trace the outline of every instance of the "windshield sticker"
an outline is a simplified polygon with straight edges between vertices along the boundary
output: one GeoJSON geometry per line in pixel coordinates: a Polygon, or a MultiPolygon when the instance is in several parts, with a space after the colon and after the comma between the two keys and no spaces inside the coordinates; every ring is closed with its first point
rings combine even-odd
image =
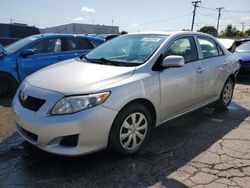
{"type": "Polygon", "coordinates": [[[141,41],[146,42],[158,42],[162,39],[160,38],[142,38],[141,41]]]}

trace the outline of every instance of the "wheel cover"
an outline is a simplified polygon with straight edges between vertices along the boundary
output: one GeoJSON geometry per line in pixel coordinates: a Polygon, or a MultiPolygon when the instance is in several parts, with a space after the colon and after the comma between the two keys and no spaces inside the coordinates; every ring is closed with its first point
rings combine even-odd
{"type": "Polygon", "coordinates": [[[231,101],[233,93],[233,84],[230,82],[226,84],[223,92],[223,100],[224,104],[227,104],[231,101]]]}
{"type": "Polygon", "coordinates": [[[134,150],[140,146],[144,140],[147,134],[148,124],[146,117],[141,113],[137,112],[132,114],[131,114],[126,118],[121,127],[119,136],[120,140],[120,143],[123,148],[127,150],[134,150]]]}

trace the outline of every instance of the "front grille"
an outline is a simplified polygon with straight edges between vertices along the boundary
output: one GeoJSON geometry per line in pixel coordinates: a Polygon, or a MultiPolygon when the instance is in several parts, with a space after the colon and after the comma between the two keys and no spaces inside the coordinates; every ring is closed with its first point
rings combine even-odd
{"type": "Polygon", "coordinates": [[[41,107],[46,101],[46,100],[33,97],[29,96],[28,95],[25,99],[21,97],[21,93],[20,91],[19,98],[20,104],[25,108],[35,112],[39,110],[41,107]]]}

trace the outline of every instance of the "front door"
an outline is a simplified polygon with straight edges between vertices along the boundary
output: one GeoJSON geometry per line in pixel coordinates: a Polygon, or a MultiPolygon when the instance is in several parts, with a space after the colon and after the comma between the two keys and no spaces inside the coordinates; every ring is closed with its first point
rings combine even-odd
{"type": "Polygon", "coordinates": [[[193,64],[195,63],[199,63],[198,58],[197,50],[195,44],[194,38],[191,36],[183,37],[174,40],[170,46],[167,50],[164,56],[174,55],[178,55],[183,56],[185,60],[185,64],[183,67],[171,68],[166,69],[159,73],[160,75],[161,97],[161,120],[163,121],[171,118],[189,109],[193,105],[192,103],[194,99],[196,88],[196,71],[193,64]]]}
{"type": "Polygon", "coordinates": [[[30,47],[34,52],[35,54],[30,56],[24,57],[20,56],[17,58],[18,64],[18,70],[20,79],[22,80],[27,76],[31,74],[40,69],[52,64],[57,63],[66,59],[67,59],[67,53],[63,52],[63,41],[59,38],[50,38],[41,41],[35,44],[30,47]]]}

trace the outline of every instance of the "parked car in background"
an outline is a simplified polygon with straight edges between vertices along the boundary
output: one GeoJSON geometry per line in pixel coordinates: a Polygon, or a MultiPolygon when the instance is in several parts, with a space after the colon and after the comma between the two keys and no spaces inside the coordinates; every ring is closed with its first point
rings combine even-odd
{"type": "Polygon", "coordinates": [[[15,23],[12,24],[0,23],[0,45],[5,46],[6,46],[16,41],[29,36],[37,34],[40,34],[40,30],[34,26],[29,26],[25,24],[15,23]]]}
{"type": "Polygon", "coordinates": [[[243,43],[239,46],[237,47],[235,51],[236,55],[240,58],[241,68],[242,71],[250,71],[250,41],[246,41],[248,42],[243,43]]]}
{"type": "Polygon", "coordinates": [[[232,39],[221,38],[217,38],[217,40],[219,40],[224,47],[229,51],[233,53],[234,53],[237,46],[236,45],[236,40],[232,39]]]}
{"type": "Polygon", "coordinates": [[[96,38],[85,36],[80,36],[68,34],[42,34],[38,35],[34,35],[20,40],[6,47],[7,48],[0,47],[0,96],[10,96],[14,94],[16,89],[19,84],[25,77],[42,68],[52,64],[57,63],[64,60],[74,58],[79,56],[88,52],[97,46],[104,42],[104,40],[96,38]]]}
{"type": "Polygon", "coordinates": [[[71,59],[59,64],[53,65],[43,69],[31,75],[22,82],[14,98],[12,106],[17,129],[17,132],[29,142],[39,148],[52,153],[64,155],[80,155],[90,153],[107,147],[123,154],[132,154],[140,150],[150,136],[152,129],[172,119],[212,103],[217,110],[225,110],[230,103],[233,95],[235,81],[240,65],[236,55],[227,51],[215,38],[209,35],[195,32],[148,32],[123,35],[106,42],[80,58],[71,59]]]}
{"type": "Polygon", "coordinates": [[[98,37],[102,38],[106,41],[108,41],[119,36],[118,34],[102,34],[98,35],[98,37]]]}

